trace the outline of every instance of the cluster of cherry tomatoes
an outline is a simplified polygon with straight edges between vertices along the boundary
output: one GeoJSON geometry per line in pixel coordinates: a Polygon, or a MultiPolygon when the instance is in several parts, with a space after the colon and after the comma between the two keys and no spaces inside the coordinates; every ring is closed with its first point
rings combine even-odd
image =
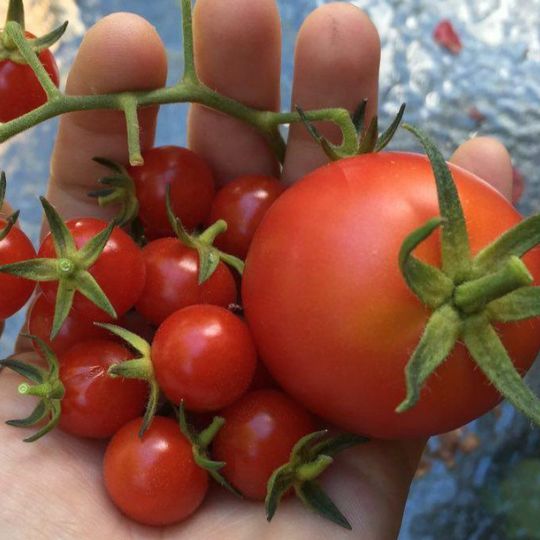
{"type": "MultiPolygon", "coordinates": [[[[216,192],[210,168],[196,154],[184,148],[169,146],[148,150],[143,167],[126,168],[101,159],[130,185],[137,202],[134,218],[139,224],[135,240],[122,228],[88,216],[63,222],[52,206],[42,199],[51,230],[36,253],[26,235],[6,218],[0,223],[8,232],[0,242],[0,264],[19,274],[0,273],[1,316],[4,320],[23,306],[39,284],[28,312],[28,333],[37,352],[49,362],[49,372],[8,359],[4,364],[27,376],[33,384],[23,384],[23,391],[42,399],[30,419],[10,421],[11,425],[28,427],[49,416],[49,422],[26,440],[36,440],[55,426],[76,436],[91,438],[111,438],[104,460],[104,475],[108,493],[124,514],[144,524],[163,525],[186,519],[201,503],[207,490],[209,474],[235,493],[252,500],[264,500],[272,473],[288,462],[293,447],[306,436],[317,431],[318,425],[313,416],[279,389],[257,358],[256,346],[246,323],[242,319],[238,286],[242,277],[222,260],[231,261],[239,271],[253,234],[264,213],[285,188],[276,178],[244,175],[216,192]],[[93,303],[91,280],[102,290],[118,320],[93,303]],[[213,412],[220,415],[199,434],[187,424],[184,407],[191,413],[190,421],[201,426],[213,412]],[[59,300],[65,287],[74,289],[67,308],[59,300]],[[201,276],[201,263],[210,260],[205,276],[201,276]]],[[[106,189],[96,193],[101,202],[114,191],[106,189]]],[[[109,176],[101,184],[111,185],[109,176]]]]}

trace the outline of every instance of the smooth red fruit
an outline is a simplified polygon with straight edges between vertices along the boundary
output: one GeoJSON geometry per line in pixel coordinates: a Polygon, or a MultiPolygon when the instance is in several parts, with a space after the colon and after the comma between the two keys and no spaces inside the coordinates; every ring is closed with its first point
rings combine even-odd
{"type": "Polygon", "coordinates": [[[134,182],[139,203],[139,216],[148,239],[174,235],[167,217],[165,201],[166,189],[169,184],[172,210],[187,229],[192,229],[204,223],[209,213],[215,189],[212,171],[203,159],[189,149],[173,146],[155,147],[142,153],[145,163],[141,166],[126,168],[134,182]]]}
{"type": "Polygon", "coordinates": [[[116,506],[129,517],[142,524],[157,526],[170,525],[184,520],[196,510],[204,499],[208,486],[208,477],[206,472],[195,464],[191,444],[181,433],[177,422],[169,418],[155,417],[152,423],[141,439],[138,434],[143,420],[137,418],[124,426],[111,440],[105,453],[104,464],[104,476],[106,489],[116,506]]]}
{"type": "Polygon", "coordinates": [[[139,416],[144,410],[147,398],[147,387],[144,381],[110,377],[107,372],[110,366],[134,357],[133,353],[124,345],[109,339],[96,339],[78,343],[59,356],[60,378],[65,388],[65,395],[61,403],[62,410],[59,427],[63,430],[77,436],[93,438],[109,438],[129,421],[139,416]]]}
{"type": "MultiPolygon", "coordinates": [[[[102,253],[89,271],[100,286],[114,308],[118,317],[124,314],[136,303],[143,289],[145,280],[145,269],[141,251],[129,235],[119,228],[115,227],[102,253]]],[[[80,218],[65,222],[67,227],[73,236],[78,250],[94,236],[107,227],[107,223],[101,220],[90,218],[80,218]]],[[[88,299],[76,291],[73,302],[73,308],[80,315],[93,321],[110,321],[110,317],[88,299]]],[[[38,257],[56,258],[56,253],[50,233],[44,240],[38,252],[38,257]]],[[[57,281],[40,282],[40,287],[49,301],[54,302],[56,298],[57,281]]]]}
{"type": "Polygon", "coordinates": [[[250,392],[219,414],[225,418],[225,423],[213,441],[213,458],[227,463],[219,472],[247,498],[261,501],[265,499],[268,480],[275,469],[289,461],[290,453],[294,445],[304,436],[315,431],[317,427],[312,417],[307,411],[281,391],[267,389],[250,392]]]}
{"type": "MultiPolygon", "coordinates": [[[[29,65],[15,62],[10,60],[2,60],[0,64],[0,122],[7,122],[25,114],[42,105],[47,101],[47,96],[32,69],[29,65]]],[[[59,72],[53,54],[46,48],[37,56],[55,85],[59,87],[59,72]]],[[[25,32],[27,38],[36,38],[32,33],[25,32]]]]}
{"type": "MultiPolygon", "coordinates": [[[[35,287],[35,283],[31,281],[18,277],[0,273],[0,321],[6,319],[21,309],[30,297],[35,287]]],[[[8,264],[25,260],[35,258],[36,254],[34,247],[26,235],[17,227],[13,227],[4,239],[0,240],[0,265],[8,264]]],[[[7,225],[6,221],[0,217],[0,231],[7,225]]]]}
{"type": "MultiPolygon", "coordinates": [[[[28,330],[29,334],[41,338],[58,356],[74,345],[81,341],[91,339],[105,338],[110,334],[106,330],[95,325],[89,319],[79,316],[73,311],[69,314],[55,338],[51,342],[50,335],[54,316],[55,306],[46,299],[45,295],[39,294],[34,300],[29,308],[28,323],[28,330]]],[[[40,348],[32,341],[35,351],[41,353],[40,348]]]]}
{"type": "Polygon", "coordinates": [[[285,186],[276,179],[270,176],[258,175],[246,175],[235,179],[220,189],[217,193],[212,203],[208,224],[214,223],[219,219],[225,220],[227,224],[227,230],[216,238],[215,245],[225,252],[244,259],[247,254],[250,243],[257,227],[268,209],[284,190],[285,186]]]}
{"type": "MultiPolygon", "coordinates": [[[[460,343],[429,379],[416,406],[401,415],[394,411],[406,396],[404,368],[418,343],[430,313],[408,288],[398,266],[398,254],[405,237],[439,213],[433,172],[426,156],[393,152],[364,155],[322,166],[286,191],[269,210],[257,231],[246,262],[242,293],[246,317],[260,355],[281,387],[310,410],[346,430],[368,436],[388,439],[426,436],[455,429],[489,410],[501,399],[460,343]]],[[[516,210],[492,187],[461,168],[450,166],[464,211],[472,252],[476,253],[522,219],[516,210]]],[[[540,347],[540,322],[539,318],[497,326],[499,334],[519,372],[524,372],[533,362],[540,347]]],[[[440,235],[434,234],[415,251],[415,256],[440,267],[440,235]]],[[[540,248],[535,248],[523,258],[538,285],[540,281],[540,248]]]]}
{"type": "Polygon", "coordinates": [[[144,247],[142,252],[146,269],[146,281],[144,289],[136,305],[136,309],[150,321],[158,325],[174,312],[184,307],[195,304],[212,304],[226,307],[237,300],[237,290],[235,281],[230,269],[221,261],[212,276],[202,284],[198,284],[199,262],[199,256],[196,250],[183,245],[177,238],[162,238],[151,242],[144,247]]]}
{"type": "Polygon", "coordinates": [[[243,321],[224,308],[211,305],[194,305],[175,312],[162,323],[155,336],[152,346],[151,355],[156,377],[161,388],[169,400],[176,404],[183,400],[186,408],[197,412],[214,411],[230,404],[240,397],[248,388],[254,373],[256,362],[256,350],[247,326],[243,321]]]}

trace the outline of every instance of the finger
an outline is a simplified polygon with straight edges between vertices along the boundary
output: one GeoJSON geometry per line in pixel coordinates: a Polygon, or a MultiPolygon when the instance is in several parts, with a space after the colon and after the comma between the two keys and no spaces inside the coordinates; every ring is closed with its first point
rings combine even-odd
{"type": "MultiPolygon", "coordinates": [[[[368,99],[366,118],[367,122],[377,110],[378,77],[380,54],[380,41],[377,31],[365,13],[349,3],[333,3],[322,6],[313,12],[304,22],[298,34],[295,55],[295,68],[293,85],[292,106],[298,105],[305,110],[329,107],[343,107],[353,111],[364,98],[368,99]]],[[[295,124],[291,126],[283,176],[286,182],[290,183],[328,160],[318,144],[314,143],[303,124],[295,124]]],[[[339,142],[338,131],[335,126],[323,125],[320,131],[334,142],[339,142]]]]}
{"type": "MultiPolygon", "coordinates": [[[[129,90],[152,89],[163,85],[166,79],[167,63],[164,47],[156,31],[147,21],[133,14],[117,13],[104,18],[88,31],[83,41],[68,78],[66,94],[96,94],[129,90]]],[[[97,179],[106,172],[102,167],[91,161],[92,157],[100,156],[126,163],[128,158],[126,128],[123,114],[116,111],[73,112],[62,118],[52,159],[49,198],[65,218],[83,215],[111,215],[106,211],[98,208],[94,200],[87,197],[87,192],[95,188],[97,179]]],[[[157,108],[140,110],[141,144],[143,149],[153,145],[157,108]]]]}
{"type": "MultiPolygon", "coordinates": [[[[281,36],[279,16],[275,0],[198,0],[195,5],[194,16],[194,42],[196,67],[200,79],[212,89],[252,107],[265,110],[278,110],[280,97],[279,90],[281,36]]],[[[221,184],[241,174],[257,173],[262,174],[278,174],[278,164],[264,139],[249,126],[211,110],[195,105],[190,110],[188,129],[190,147],[210,164],[215,173],[217,182],[221,184]]]]}
{"type": "Polygon", "coordinates": [[[458,147],[450,159],[451,162],[464,168],[475,174],[489,183],[510,201],[512,197],[512,164],[510,156],[504,145],[494,138],[490,137],[477,137],[467,141],[458,147]]]}

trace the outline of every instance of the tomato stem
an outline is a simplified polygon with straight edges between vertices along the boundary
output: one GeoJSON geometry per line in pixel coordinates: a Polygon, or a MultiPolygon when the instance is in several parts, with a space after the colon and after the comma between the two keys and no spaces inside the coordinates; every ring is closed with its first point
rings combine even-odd
{"type": "Polygon", "coordinates": [[[460,310],[466,313],[472,313],[477,312],[484,308],[486,304],[505,295],[516,289],[533,284],[533,278],[524,263],[518,257],[512,256],[500,270],[475,280],[468,281],[455,288],[454,295],[454,303],[458,306],[460,310]]]}

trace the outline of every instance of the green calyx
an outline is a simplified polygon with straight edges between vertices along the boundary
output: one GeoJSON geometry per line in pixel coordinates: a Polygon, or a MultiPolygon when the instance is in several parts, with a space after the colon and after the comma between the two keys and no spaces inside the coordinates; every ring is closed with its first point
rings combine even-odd
{"type": "Polygon", "coordinates": [[[242,497],[241,493],[228,482],[219,472],[227,463],[212,460],[209,455],[208,448],[219,431],[225,423],[225,418],[216,416],[208,427],[199,433],[197,433],[187,420],[183,401],[181,401],[178,412],[179,425],[182,433],[192,444],[193,457],[196,464],[208,472],[211,477],[220,485],[228,490],[236,496],[242,497]]]}
{"type": "Polygon", "coordinates": [[[24,419],[10,420],[6,422],[9,426],[24,428],[28,428],[42,422],[42,420],[48,417],[49,421],[33,435],[24,439],[24,442],[34,442],[49,432],[58,424],[61,414],[61,402],[65,393],[64,387],[59,377],[59,368],[57,359],[54,353],[43,340],[35,336],[25,335],[36,342],[48,364],[48,370],[10,358],[0,360],[0,367],[7,367],[29,380],[32,384],[26,382],[21,384],[18,389],[21,394],[34,396],[39,398],[39,402],[30,415],[24,419]]]}
{"type": "Polygon", "coordinates": [[[147,381],[149,388],[149,397],[139,433],[141,438],[150,425],[156,413],[159,402],[160,390],[158,383],[156,379],[151,358],[151,346],[146,340],[131,332],[116,325],[101,323],[93,323],[104,328],[127,343],[137,354],[135,358],[118,363],[113,365],[108,368],[108,375],[113,378],[120,377],[128,379],[137,379],[147,381]]]}
{"type": "MultiPolygon", "coordinates": [[[[395,118],[385,132],[379,135],[378,128],[378,120],[377,115],[373,117],[367,126],[365,122],[365,116],[367,105],[367,99],[363,99],[351,117],[354,136],[350,137],[355,141],[355,145],[348,145],[347,147],[343,144],[339,146],[333,144],[324,137],[308,118],[302,109],[297,106],[296,109],[309,133],[312,137],[322,148],[328,157],[333,161],[356,155],[380,151],[386,147],[392,139],[402,119],[405,109],[405,104],[402,104],[395,118]]],[[[344,130],[343,135],[347,135],[344,130]]]]}
{"type": "Polygon", "coordinates": [[[315,480],[333,463],[335,455],[344,450],[368,441],[365,437],[350,434],[346,434],[330,437],[326,429],[306,435],[298,441],[291,452],[289,462],[276,469],[271,476],[268,482],[265,503],[267,520],[270,521],[274,515],[281,499],[291,488],[306,507],[325,518],[347,529],[351,530],[351,525],[332,501],[315,480]]]}
{"type": "Polygon", "coordinates": [[[120,206],[120,210],[115,218],[115,222],[118,226],[123,227],[127,225],[132,225],[138,216],[139,208],[139,202],[136,195],[136,191],[134,182],[124,166],[110,159],[99,157],[94,157],[93,160],[108,169],[111,174],[101,178],[98,181],[104,188],[88,193],[88,195],[97,199],[99,206],[104,207],[114,204],[120,206]]]}
{"type": "Polygon", "coordinates": [[[30,64],[27,57],[27,53],[23,52],[20,47],[20,39],[22,38],[26,43],[26,49],[31,51],[36,55],[55,44],[63,35],[68,25],[67,21],[60,26],[43,36],[29,39],[24,38],[25,24],[24,8],[22,0],[10,0],[8,7],[4,28],[0,33],[0,60],[9,60],[13,62],[24,64],[30,64]]]}
{"type": "Polygon", "coordinates": [[[473,257],[470,250],[469,239],[461,205],[451,173],[443,157],[433,143],[418,129],[408,125],[402,126],[414,134],[422,143],[431,162],[436,182],[440,214],[407,236],[402,245],[399,257],[399,264],[407,285],[426,306],[433,310],[427,322],[422,336],[405,369],[407,395],[395,410],[402,413],[414,406],[420,397],[421,389],[428,378],[446,359],[458,341],[464,343],[474,361],[493,385],[504,397],[536,423],[540,425],[540,401],[525,384],[491,323],[523,320],[540,315],[540,287],[533,286],[533,279],[521,257],[540,242],[540,215],[530,217],[506,232],[473,257]],[[440,227],[441,233],[442,265],[439,269],[412,256],[413,250],[440,227]]]}
{"type": "MultiPolygon", "coordinates": [[[[7,237],[7,236],[17,221],[19,216],[19,212],[18,210],[13,213],[5,218],[6,223],[0,230],[0,241],[7,237]]],[[[6,184],[7,185],[5,172],[1,170],[0,175],[0,211],[2,207],[5,199],[6,188],[6,184]]]]}
{"type": "Polygon", "coordinates": [[[41,197],[41,201],[50,229],[57,258],[37,258],[4,265],[0,266],[0,272],[18,276],[34,281],[58,281],[58,288],[55,305],[55,310],[51,333],[51,340],[57,335],[71,309],[75,293],[79,292],[111,317],[116,319],[116,312],[101,288],[89,271],[101,254],[107,243],[114,228],[114,222],[87,242],[82,248],[78,249],[70,232],[62,219],[53,207],[45,198],[41,197]]]}
{"type": "Polygon", "coordinates": [[[168,185],[166,196],[166,205],[168,218],[172,228],[179,240],[186,246],[196,250],[199,257],[199,268],[198,283],[201,285],[210,278],[217,268],[221,261],[235,269],[241,276],[244,269],[244,262],[240,259],[232,255],[226,253],[213,246],[216,237],[227,230],[227,223],[221,219],[217,221],[200,234],[189,234],[184,227],[180,219],[173,212],[170,199],[170,188],[168,185]]]}

